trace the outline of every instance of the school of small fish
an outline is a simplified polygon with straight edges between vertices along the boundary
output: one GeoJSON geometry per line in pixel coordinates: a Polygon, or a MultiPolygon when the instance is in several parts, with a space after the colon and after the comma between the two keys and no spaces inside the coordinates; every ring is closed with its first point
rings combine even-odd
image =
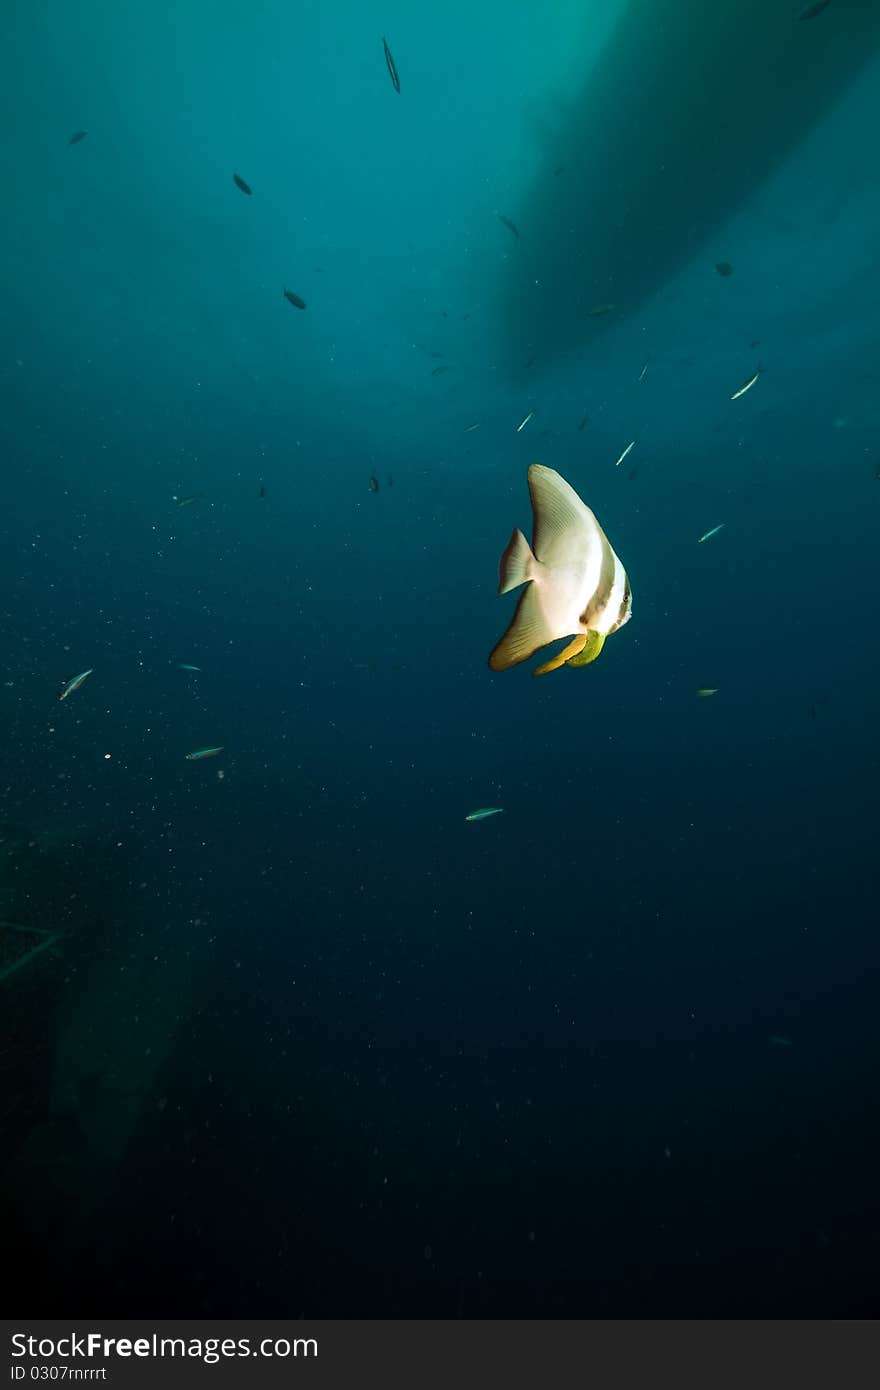
{"type": "MultiPolygon", "coordinates": [[[[499,594],[522,589],[511,623],[488,657],[491,670],[502,671],[525,661],[553,642],[566,640],[566,645],[535,668],[533,675],[545,675],[564,666],[575,668],[592,663],[601,653],[606,637],[623,627],[631,618],[632,600],[629,577],[592,511],[559,472],[540,464],[531,464],[527,474],[533,514],[532,545],[516,527],[500,561],[499,594]]],[[[56,699],[64,701],[81,688],[94,669],[88,668],[62,682],[56,699]]],[[[400,76],[386,37],[381,37],[386,68],[395,92],[401,94],[400,76]]],[[[205,745],[185,754],[186,761],[196,762],[216,757],[225,750],[223,745],[205,745]]],[[[755,387],[764,369],[759,365],[730,396],[731,401],[739,400],[755,387]]],[[[831,0],[814,0],[799,12],[799,21],[815,20],[829,5],[831,0]]],[[[473,823],[501,814],[503,808],[491,806],[468,813],[464,820],[473,823]]],[[[598,303],[586,310],[587,318],[602,318],[614,312],[614,303],[598,303]]],[[[202,492],[174,495],[173,502],[182,510],[202,500],[202,492]]],[[[508,215],[496,210],[496,219],[518,241],[521,229],[508,215]]],[[[283,297],[297,311],[307,309],[302,295],[284,286],[283,297]]],[[[253,197],[253,188],[243,176],[233,171],[233,184],[244,196],[253,197]]],[[[731,278],[734,268],[730,261],[717,261],[714,269],[721,278],[731,278]]],[[[725,528],[722,521],[698,537],[698,544],[705,543],[725,528]]],[[[617,469],[626,460],[637,442],[633,437],[614,462],[617,469]]],[[[69,137],[68,146],[82,144],[89,132],[80,128],[69,137]]],[[[702,700],[717,695],[718,687],[699,687],[695,695],[702,700]]],[[[536,415],[533,407],[514,428],[520,434],[536,415]]],[[[196,674],[203,668],[192,663],[177,662],[180,671],[196,674]]],[[[369,491],[376,495],[381,487],[375,472],[369,476],[369,491]]],[[[433,378],[447,372],[451,367],[445,362],[431,369],[433,378]]],[[[652,358],[646,357],[636,380],[644,381],[652,358]]],[[[466,426],[464,433],[475,433],[483,422],[478,420],[466,426]]],[[[576,428],[582,433],[590,419],[585,411],[576,428]]],[[[265,485],[260,481],[258,496],[265,499],[265,485]]],[[[532,353],[524,367],[532,367],[536,357],[532,353]]],[[[443,358],[443,352],[431,351],[431,358],[443,358]]],[[[770,1039],[788,1046],[788,1039],[770,1039]]]]}

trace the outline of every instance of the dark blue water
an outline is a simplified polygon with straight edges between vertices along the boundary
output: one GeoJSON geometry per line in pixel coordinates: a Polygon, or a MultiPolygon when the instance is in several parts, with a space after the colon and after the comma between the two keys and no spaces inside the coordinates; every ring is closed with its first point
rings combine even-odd
{"type": "Polygon", "coordinates": [[[4,13],[0,359],[4,504],[0,518],[0,918],[64,937],[1,983],[3,1204],[23,1312],[333,1316],[864,1315],[878,1298],[876,832],[879,198],[865,142],[878,121],[877,19],[869,0],[836,0],[806,23],[794,3],[727,3],[683,33],[679,9],[634,0],[547,7],[315,4],[15,4],[4,13]],[[633,583],[633,617],[590,667],[533,680],[526,665],[496,676],[485,664],[514,607],[495,595],[498,558],[514,525],[530,530],[526,468],[535,458],[561,471],[596,512],[633,583]],[[384,31],[401,75],[398,95],[383,62],[384,31]],[[84,685],[59,704],[61,682],[91,667],[84,685]],[[505,813],[467,824],[482,805],[505,813]]]}

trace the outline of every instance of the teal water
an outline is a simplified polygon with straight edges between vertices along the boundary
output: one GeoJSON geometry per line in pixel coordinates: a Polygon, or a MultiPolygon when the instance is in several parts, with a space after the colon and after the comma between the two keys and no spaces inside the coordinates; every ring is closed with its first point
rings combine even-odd
{"type": "Polygon", "coordinates": [[[23,1312],[66,1313],[76,1289],[114,1315],[861,1315],[876,1297],[875,913],[878,445],[878,203],[868,135],[877,128],[879,8],[867,0],[836,0],[809,22],[789,0],[727,0],[711,8],[637,0],[539,6],[291,4],[10,4],[3,17],[0,423],[5,505],[0,516],[0,917],[65,936],[1,984],[5,1201],[23,1312]],[[633,617],[584,671],[490,673],[485,662],[514,608],[495,594],[498,559],[513,526],[530,527],[526,467],[536,459],[560,471],[594,509],[633,581],[633,617]],[[92,666],[92,676],[59,704],[61,683],[92,666]],[[384,33],[400,76],[396,93],[382,51],[384,33]]]}

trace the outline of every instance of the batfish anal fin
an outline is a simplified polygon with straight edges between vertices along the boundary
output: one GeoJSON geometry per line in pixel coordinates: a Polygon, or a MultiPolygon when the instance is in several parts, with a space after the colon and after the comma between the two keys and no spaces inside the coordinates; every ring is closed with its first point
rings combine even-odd
{"type": "Polygon", "coordinates": [[[489,656],[488,664],[493,671],[503,671],[530,658],[538,650],[558,638],[560,633],[551,629],[541,604],[540,591],[534,583],[530,583],[520,597],[512,622],[489,656]]]}

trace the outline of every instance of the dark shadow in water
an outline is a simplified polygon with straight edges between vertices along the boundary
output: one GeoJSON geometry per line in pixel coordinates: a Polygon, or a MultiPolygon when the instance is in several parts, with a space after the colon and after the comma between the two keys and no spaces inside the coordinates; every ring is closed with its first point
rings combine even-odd
{"type": "MultiPolygon", "coordinates": [[[[713,0],[713,4],[663,0],[630,0],[573,106],[570,117],[515,214],[521,235],[507,262],[497,308],[506,361],[514,372],[531,353],[543,367],[587,342],[647,298],[686,263],[831,108],[860,69],[879,50],[880,6],[873,0],[834,0],[817,18],[801,23],[798,0],[713,0]]],[[[736,262],[737,247],[723,249],[736,262]]]]}

